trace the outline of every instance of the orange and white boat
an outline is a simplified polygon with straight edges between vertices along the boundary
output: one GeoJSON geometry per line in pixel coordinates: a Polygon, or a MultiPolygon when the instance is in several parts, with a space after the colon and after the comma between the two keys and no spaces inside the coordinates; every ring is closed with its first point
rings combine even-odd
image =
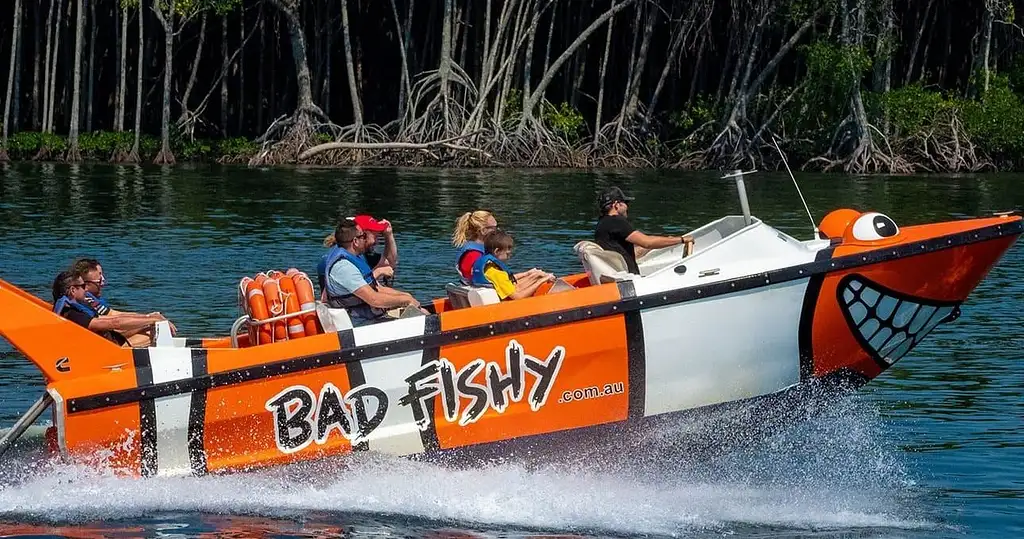
{"type": "Polygon", "coordinates": [[[141,476],[201,474],[258,468],[368,449],[401,455],[434,454],[462,448],[502,448],[519,439],[543,444],[548,437],[587,436],[601,429],[642,426],[658,418],[727,403],[770,397],[817,384],[865,384],[908,353],[938,325],[956,318],[961,304],[1023,231],[1021,216],[1011,214],[901,227],[883,214],[845,209],[833,211],[820,222],[818,238],[801,242],[751,216],[742,189],[743,215],[724,217],[692,231],[696,246],[686,257],[679,247],[653,251],[640,260],[641,275],[626,274],[622,260],[586,241],[574,247],[585,270],[528,299],[499,303],[492,292],[448,284],[447,296],[427,306],[431,313],[353,328],[345,313],[316,302],[302,272],[269,272],[240,283],[243,311],[227,338],[192,340],[160,334],[151,349],[123,349],[53,313],[50,304],[0,280],[0,334],[36,365],[45,378],[46,392],[0,444],[0,450],[52,404],[51,445],[60,455],[141,476]]]}

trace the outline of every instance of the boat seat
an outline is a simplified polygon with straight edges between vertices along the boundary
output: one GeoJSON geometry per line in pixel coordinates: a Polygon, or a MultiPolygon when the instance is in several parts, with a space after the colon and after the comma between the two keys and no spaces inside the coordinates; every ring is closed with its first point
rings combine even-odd
{"type": "Polygon", "coordinates": [[[350,317],[345,309],[330,308],[327,304],[318,301],[316,304],[316,314],[325,333],[330,333],[353,328],[350,317]]]}
{"type": "Polygon", "coordinates": [[[625,259],[618,253],[606,250],[594,242],[588,241],[580,241],[574,246],[574,250],[580,259],[592,285],[598,285],[631,278],[625,259]]]}
{"type": "Polygon", "coordinates": [[[446,291],[449,299],[453,307],[457,309],[473,307],[476,306],[500,303],[500,299],[495,290],[491,288],[470,286],[451,283],[446,284],[446,291]]]}
{"type": "Polygon", "coordinates": [[[185,339],[182,339],[173,337],[170,327],[169,322],[165,320],[161,320],[154,324],[154,335],[152,347],[179,347],[184,346],[185,339]]]}

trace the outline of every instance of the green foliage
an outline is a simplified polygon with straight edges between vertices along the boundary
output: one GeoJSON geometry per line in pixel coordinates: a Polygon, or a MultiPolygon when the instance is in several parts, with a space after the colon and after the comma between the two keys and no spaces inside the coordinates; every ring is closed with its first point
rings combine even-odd
{"type": "Polygon", "coordinates": [[[558,107],[546,102],[544,103],[542,116],[545,124],[562,138],[571,144],[576,142],[580,139],[582,131],[585,125],[585,121],[582,115],[567,103],[563,101],[558,107]]]}
{"type": "Polygon", "coordinates": [[[235,137],[220,141],[218,150],[222,157],[244,157],[254,155],[259,148],[256,143],[249,139],[244,137],[235,137]]]}
{"type": "Polygon", "coordinates": [[[716,116],[716,112],[708,96],[700,95],[689,109],[685,109],[671,112],[668,117],[669,125],[673,131],[680,135],[686,134],[703,125],[714,120],[716,116]]]}
{"type": "Polygon", "coordinates": [[[211,158],[213,154],[213,145],[210,141],[199,139],[184,142],[175,152],[177,157],[185,160],[194,161],[203,160],[211,158]]]}
{"type": "Polygon", "coordinates": [[[66,148],[66,138],[50,133],[26,132],[19,132],[9,136],[7,148],[11,157],[17,159],[30,159],[36,155],[40,150],[45,149],[52,153],[64,152],[66,148]]]}
{"type": "Polygon", "coordinates": [[[83,133],[79,136],[79,144],[83,157],[99,159],[108,158],[116,151],[122,151],[126,152],[130,150],[133,144],[134,136],[132,132],[115,132],[97,131],[99,132],[83,133]]]}
{"type": "Polygon", "coordinates": [[[509,129],[519,122],[521,117],[523,104],[521,91],[517,89],[512,89],[506,96],[505,100],[502,106],[502,116],[503,120],[502,124],[504,128],[509,129]]]}
{"type": "Polygon", "coordinates": [[[966,130],[974,142],[983,148],[986,152],[1000,160],[1019,160],[1024,152],[1024,100],[1010,89],[1008,77],[992,74],[989,90],[978,100],[965,103],[963,112],[964,124],[966,130]]]}
{"type": "Polygon", "coordinates": [[[818,42],[801,47],[805,57],[808,87],[807,94],[822,104],[833,104],[846,100],[853,85],[858,84],[861,79],[872,67],[872,58],[863,47],[855,47],[826,42],[818,42]]]}
{"type": "Polygon", "coordinates": [[[960,103],[948,99],[938,92],[926,90],[919,83],[893,90],[877,96],[882,111],[892,127],[896,128],[899,134],[908,135],[916,134],[929,127],[940,117],[942,113],[958,107],[960,103]]]}

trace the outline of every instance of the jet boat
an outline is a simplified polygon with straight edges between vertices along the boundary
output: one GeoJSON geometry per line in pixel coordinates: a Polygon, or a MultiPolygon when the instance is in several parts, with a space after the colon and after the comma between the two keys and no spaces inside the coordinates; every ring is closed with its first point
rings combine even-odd
{"type": "Polygon", "coordinates": [[[253,469],[367,450],[403,455],[429,455],[469,448],[501,447],[510,440],[586,436],[601,428],[644,425],[660,418],[729,403],[761,399],[815,383],[834,382],[859,388],[909,353],[939,325],[957,319],[961,304],[1022,233],[1022,216],[1008,214],[902,227],[884,214],[846,209],[833,210],[818,224],[816,237],[802,242],[750,215],[741,176],[735,175],[743,214],[726,216],[695,229],[692,252],[680,246],[652,251],[639,260],[640,274],[629,274],[621,257],[584,240],[573,248],[584,270],[527,299],[499,302],[492,291],[453,284],[421,314],[353,328],[346,313],[313,301],[275,313],[253,308],[243,295],[243,312],[226,338],[203,339],[172,338],[161,324],[153,347],[127,350],[53,313],[50,304],[5,281],[0,282],[0,334],[37,366],[45,379],[45,392],[0,443],[0,451],[50,407],[49,443],[60,456],[137,476],[194,475],[253,469]]]}

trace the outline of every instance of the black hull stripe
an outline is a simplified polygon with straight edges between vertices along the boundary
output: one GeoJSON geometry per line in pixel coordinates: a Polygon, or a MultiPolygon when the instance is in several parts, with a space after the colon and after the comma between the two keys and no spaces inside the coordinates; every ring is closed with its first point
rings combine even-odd
{"type": "MultiPolygon", "coordinates": [[[[420,431],[420,438],[425,451],[435,451],[440,449],[440,445],[435,423],[434,418],[437,396],[435,395],[427,400],[425,408],[430,420],[427,429],[420,431]]],[[[424,331],[424,336],[430,336],[440,334],[440,319],[436,316],[431,316],[427,318],[424,331]]],[[[424,350],[422,356],[421,365],[426,365],[440,358],[440,347],[432,347],[424,350]]]]}
{"type": "MultiPolygon", "coordinates": [[[[646,366],[645,343],[641,314],[638,310],[624,313],[624,320],[626,336],[628,379],[628,407],[627,418],[632,421],[641,420],[645,414],[646,386],[646,366]]],[[[620,295],[624,300],[636,298],[635,285],[630,281],[618,283],[620,295]]]]}
{"type": "MultiPolygon", "coordinates": [[[[350,389],[366,384],[365,374],[360,361],[352,361],[345,363],[348,380],[349,378],[350,389]]],[[[355,344],[353,331],[350,329],[338,332],[340,346],[344,349],[353,347],[355,344]]],[[[370,448],[368,442],[364,441],[352,446],[354,451],[366,451],[370,448]]]]}
{"type": "MultiPolygon", "coordinates": [[[[157,435],[155,401],[152,397],[139,400],[140,422],[140,476],[145,477],[150,477],[157,474],[157,435]]],[[[148,349],[133,349],[132,351],[137,383],[138,387],[143,388],[153,386],[153,376],[148,349]]]]}
{"type": "MultiPolygon", "coordinates": [[[[188,425],[188,453],[193,475],[201,476],[207,474],[207,462],[204,443],[204,432],[207,390],[202,388],[197,388],[192,392],[188,425]]],[[[208,374],[207,359],[207,349],[191,349],[192,376],[204,376],[208,374]]]]}
{"type": "MultiPolygon", "coordinates": [[[[801,382],[807,382],[813,375],[813,349],[812,334],[814,313],[822,284],[824,280],[825,274],[811,276],[804,296],[798,328],[798,345],[800,376],[801,382]]],[[[832,258],[835,248],[831,247],[817,253],[815,261],[826,261],[832,258]]]]}
{"type": "MultiPolygon", "coordinates": [[[[197,388],[219,387],[394,354],[430,349],[492,336],[532,330],[703,299],[710,297],[744,291],[917,255],[921,255],[1021,233],[1024,227],[1021,221],[1005,225],[996,225],[977,230],[889,248],[831,259],[826,259],[734,279],[626,299],[608,303],[576,308],[426,335],[355,347],[352,338],[342,335],[352,330],[338,332],[343,349],[339,351],[285,359],[256,366],[183,380],[67,400],[68,412],[75,413],[192,391],[197,388]]],[[[436,323],[430,320],[439,316],[429,314],[427,324],[436,323]]]]}

